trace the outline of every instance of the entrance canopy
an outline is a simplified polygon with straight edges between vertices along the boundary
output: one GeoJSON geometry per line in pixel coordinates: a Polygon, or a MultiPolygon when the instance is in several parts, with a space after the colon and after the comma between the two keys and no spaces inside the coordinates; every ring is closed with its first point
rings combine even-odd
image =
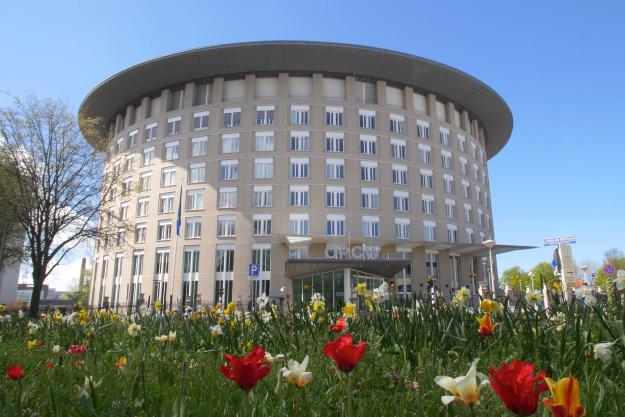
{"type": "Polygon", "coordinates": [[[355,269],[364,272],[388,278],[392,277],[405,268],[410,266],[411,260],[391,259],[377,259],[373,260],[363,259],[290,259],[285,262],[285,270],[286,276],[290,278],[332,271],[339,269],[355,269]]]}

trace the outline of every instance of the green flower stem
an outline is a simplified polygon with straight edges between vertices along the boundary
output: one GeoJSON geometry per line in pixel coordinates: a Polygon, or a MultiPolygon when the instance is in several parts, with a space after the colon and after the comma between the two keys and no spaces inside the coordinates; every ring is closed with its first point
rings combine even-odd
{"type": "Polygon", "coordinates": [[[346,390],[347,403],[346,410],[346,417],[352,417],[352,397],[351,380],[350,373],[347,373],[345,382],[346,390]]]}

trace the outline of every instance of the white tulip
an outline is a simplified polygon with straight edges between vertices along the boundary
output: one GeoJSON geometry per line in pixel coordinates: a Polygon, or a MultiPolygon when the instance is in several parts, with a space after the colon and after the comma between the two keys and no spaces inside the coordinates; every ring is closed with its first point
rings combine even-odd
{"type": "Polygon", "coordinates": [[[468,406],[473,406],[478,402],[479,396],[479,390],[481,386],[488,384],[488,380],[482,381],[478,387],[477,380],[477,367],[476,369],[477,360],[474,360],[467,375],[454,378],[447,376],[437,376],[434,381],[438,385],[454,395],[445,395],[441,397],[442,404],[447,405],[456,400],[468,406]]]}
{"type": "Polygon", "coordinates": [[[309,360],[309,356],[306,356],[301,364],[293,359],[289,359],[287,364],[288,368],[284,367],[280,371],[284,377],[293,385],[298,388],[301,388],[308,384],[312,378],[312,372],[306,372],[307,365],[309,360]]]}
{"type": "Polygon", "coordinates": [[[599,343],[594,345],[593,350],[595,359],[599,359],[605,363],[609,363],[612,357],[612,353],[611,349],[614,342],[605,342],[603,343],[599,343]]]}

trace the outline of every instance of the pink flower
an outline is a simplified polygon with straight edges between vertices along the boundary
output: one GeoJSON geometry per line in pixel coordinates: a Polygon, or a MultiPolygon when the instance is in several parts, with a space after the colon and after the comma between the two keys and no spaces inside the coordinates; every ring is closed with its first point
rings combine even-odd
{"type": "Polygon", "coordinates": [[[72,345],[68,348],[67,353],[70,355],[74,356],[87,353],[88,349],[85,345],[72,345]]]}

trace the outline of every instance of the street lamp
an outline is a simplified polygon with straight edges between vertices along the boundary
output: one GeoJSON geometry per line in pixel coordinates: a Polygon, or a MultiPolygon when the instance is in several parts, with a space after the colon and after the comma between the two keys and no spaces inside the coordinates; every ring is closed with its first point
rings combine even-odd
{"type": "Polygon", "coordinates": [[[584,282],[588,283],[586,271],[587,271],[589,267],[585,265],[580,266],[580,270],[581,269],[583,274],[583,278],[584,282]]]}
{"type": "Polygon", "coordinates": [[[493,297],[496,297],[497,293],[497,288],[496,281],[494,273],[493,262],[492,249],[496,244],[495,240],[490,239],[482,242],[484,246],[488,248],[489,252],[490,274],[490,283],[491,289],[493,293],[493,297]]]}

